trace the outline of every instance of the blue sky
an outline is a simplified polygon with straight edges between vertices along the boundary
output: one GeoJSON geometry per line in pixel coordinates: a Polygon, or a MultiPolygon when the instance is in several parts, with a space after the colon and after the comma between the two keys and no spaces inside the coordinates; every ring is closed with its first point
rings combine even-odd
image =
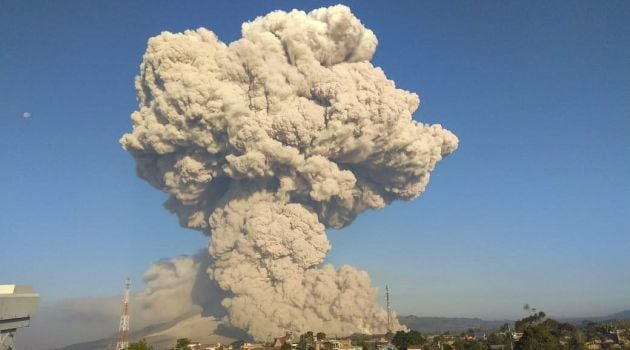
{"type": "MultiPolygon", "coordinates": [[[[476,1],[425,1],[387,2],[344,2],[380,40],[374,61],[401,88],[419,93],[423,102],[415,118],[424,122],[442,124],[460,136],[460,149],[437,167],[425,196],[413,202],[399,202],[382,211],[365,213],[349,228],[328,233],[334,246],[327,260],[335,265],[352,264],[370,272],[376,287],[391,286],[394,309],[402,314],[520,318],[524,302],[557,316],[601,315],[630,308],[630,184],[630,25],[630,3],[619,1],[476,1]]],[[[203,26],[215,32],[224,43],[239,39],[241,23],[276,9],[312,9],[337,2],[240,2],[58,1],[1,1],[0,9],[0,283],[32,283],[47,304],[69,297],[119,294],[123,280],[128,274],[141,289],[141,274],[153,261],[205,249],[207,238],[178,226],[176,219],[160,206],[166,196],[135,177],[134,160],[119,147],[118,138],[131,128],[129,116],[136,106],[133,84],[148,38],[164,30],[179,31],[203,26]]]]}

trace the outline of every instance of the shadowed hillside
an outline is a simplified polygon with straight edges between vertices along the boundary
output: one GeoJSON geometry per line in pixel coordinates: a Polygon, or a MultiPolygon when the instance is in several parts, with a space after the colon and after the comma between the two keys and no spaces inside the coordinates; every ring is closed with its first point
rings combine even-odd
{"type": "Polygon", "coordinates": [[[482,329],[487,330],[496,329],[506,323],[513,323],[513,321],[507,320],[502,320],[488,321],[477,318],[458,318],[436,317],[420,317],[412,315],[407,316],[399,316],[398,318],[401,324],[405,325],[412,330],[416,330],[422,333],[441,333],[447,331],[453,333],[457,333],[471,329],[482,329]]]}

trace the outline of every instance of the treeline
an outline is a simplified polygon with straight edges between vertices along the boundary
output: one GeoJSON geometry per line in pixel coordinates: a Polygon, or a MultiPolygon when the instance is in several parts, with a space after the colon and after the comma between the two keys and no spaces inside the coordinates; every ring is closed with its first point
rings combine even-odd
{"type": "Polygon", "coordinates": [[[546,317],[545,312],[538,312],[517,321],[513,330],[506,323],[498,331],[487,335],[482,332],[470,329],[456,336],[452,336],[447,332],[441,335],[426,337],[415,331],[403,332],[399,331],[392,337],[392,343],[400,350],[406,350],[411,347],[416,348],[420,347],[424,350],[485,350],[489,349],[520,350],[576,350],[599,349],[603,350],[616,349],[630,349],[630,320],[600,322],[602,323],[586,322],[580,327],[567,323],[562,323],[546,317]]]}

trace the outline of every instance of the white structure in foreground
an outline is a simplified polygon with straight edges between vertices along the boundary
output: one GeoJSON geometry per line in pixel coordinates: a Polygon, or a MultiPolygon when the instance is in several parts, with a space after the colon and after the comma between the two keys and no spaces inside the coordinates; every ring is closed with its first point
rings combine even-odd
{"type": "Polygon", "coordinates": [[[17,328],[21,328],[29,326],[31,316],[36,310],[39,300],[39,295],[33,291],[32,286],[20,285],[0,285],[0,350],[15,350],[14,339],[17,328]]]}

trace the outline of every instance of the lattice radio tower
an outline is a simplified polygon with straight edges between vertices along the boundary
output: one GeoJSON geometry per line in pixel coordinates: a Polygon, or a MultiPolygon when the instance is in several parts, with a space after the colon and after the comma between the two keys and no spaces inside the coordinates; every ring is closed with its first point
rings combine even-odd
{"type": "Polygon", "coordinates": [[[386,285],[386,294],[387,314],[387,332],[390,333],[392,332],[392,318],[390,302],[389,291],[388,285],[386,285]]]}
{"type": "Polygon", "coordinates": [[[115,350],[124,350],[128,348],[129,344],[128,340],[129,326],[129,317],[128,308],[130,291],[129,289],[131,282],[128,277],[125,281],[125,292],[123,302],[123,308],[120,320],[119,327],[118,336],[115,350]]]}

